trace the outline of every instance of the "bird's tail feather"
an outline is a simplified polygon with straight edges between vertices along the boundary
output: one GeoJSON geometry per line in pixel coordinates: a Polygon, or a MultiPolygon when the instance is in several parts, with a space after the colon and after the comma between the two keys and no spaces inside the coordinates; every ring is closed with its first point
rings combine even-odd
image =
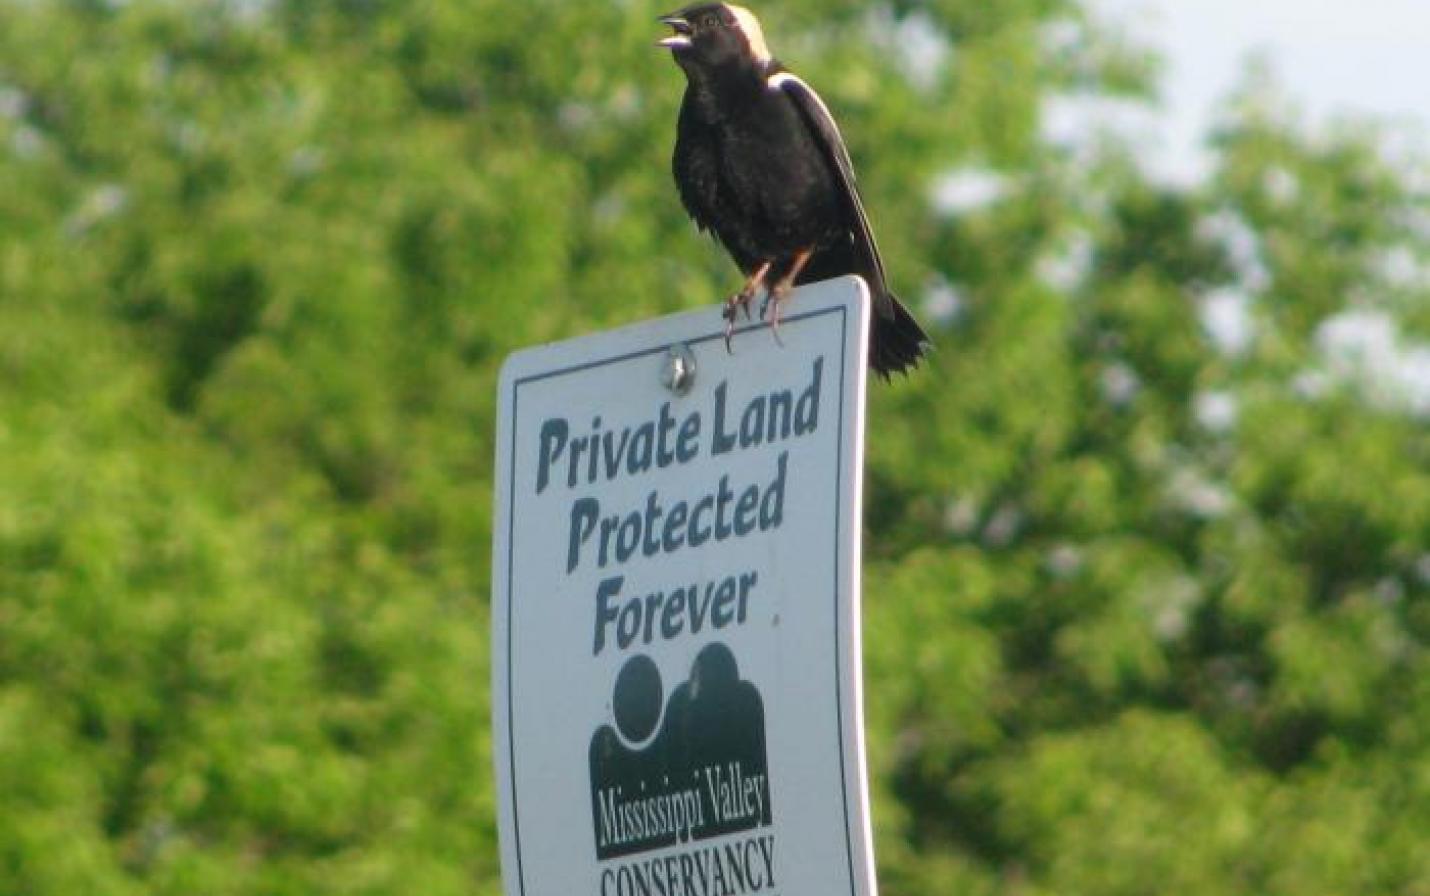
{"type": "Polygon", "coordinates": [[[885,293],[888,303],[876,302],[871,318],[871,328],[869,342],[869,364],[874,371],[886,380],[894,373],[905,373],[914,368],[933,343],[908,310],[890,293],[885,293]]]}

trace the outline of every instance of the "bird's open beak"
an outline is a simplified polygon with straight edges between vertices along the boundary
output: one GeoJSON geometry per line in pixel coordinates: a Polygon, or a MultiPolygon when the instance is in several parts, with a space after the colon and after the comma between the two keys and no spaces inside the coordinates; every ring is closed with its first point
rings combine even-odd
{"type": "Polygon", "coordinates": [[[656,42],[656,46],[672,50],[688,48],[691,46],[691,36],[693,30],[689,22],[679,15],[667,15],[659,18],[660,22],[670,27],[676,32],[672,35],[656,42]]]}

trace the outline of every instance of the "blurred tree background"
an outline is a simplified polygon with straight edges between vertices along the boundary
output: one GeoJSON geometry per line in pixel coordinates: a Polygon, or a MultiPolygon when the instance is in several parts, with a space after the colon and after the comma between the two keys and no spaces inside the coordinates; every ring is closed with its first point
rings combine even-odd
{"type": "MultiPolygon", "coordinates": [[[[736,282],[733,267],[685,221],[667,172],[682,76],[652,45],[663,6],[561,0],[0,0],[0,894],[493,894],[499,889],[488,721],[487,632],[494,375],[511,349],[689,307],[714,304],[736,282]]],[[[1398,376],[1394,351],[1423,366],[1430,325],[1430,214],[1424,170],[1390,161],[1373,126],[1308,127],[1270,81],[1253,73],[1225,106],[1210,177],[1185,188],[1151,180],[1117,131],[1057,126],[1156,102],[1156,62],[1073,0],[788,1],[758,9],[779,55],[817,85],[843,122],[895,283],[930,324],[939,348],[927,370],[871,393],[866,532],[866,681],[881,886],[886,894],[1430,894],[1430,406],[1398,376]]]]}

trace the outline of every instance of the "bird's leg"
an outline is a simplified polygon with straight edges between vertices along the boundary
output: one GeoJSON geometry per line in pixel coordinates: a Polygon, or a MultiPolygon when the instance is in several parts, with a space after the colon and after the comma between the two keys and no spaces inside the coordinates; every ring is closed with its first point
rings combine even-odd
{"type": "Polygon", "coordinates": [[[726,302],[722,315],[726,322],[725,337],[727,352],[731,352],[731,340],[738,310],[743,308],[747,321],[750,317],[749,305],[758,289],[762,287],[771,265],[771,261],[764,261],[752,272],[739,292],[731,296],[726,302]]]}
{"type": "Polygon", "coordinates": [[[762,318],[765,316],[766,306],[774,306],[769,310],[771,330],[777,343],[783,345],[778,333],[778,328],[780,317],[780,305],[787,295],[792,291],[795,280],[805,267],[815,250],[811,247],[796,252],[793,261],[785,275],[770,288],[760,313],[762,318]]]}

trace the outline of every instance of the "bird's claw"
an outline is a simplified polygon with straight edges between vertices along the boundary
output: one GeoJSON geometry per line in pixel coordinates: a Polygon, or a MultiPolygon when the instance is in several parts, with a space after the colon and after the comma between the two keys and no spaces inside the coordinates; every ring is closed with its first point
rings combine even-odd
{"type": "MultiPolygon", "coordinates": [[[[753,290],[746,289],[734,294],[728,299],[722,312],[722,317],[726,323],[724,336],[727,352],[733,354],[732,347],[732,338],[739,310],[743,310],[746,321],[751,319],[750,307],[753,297],[753,290]]],[[[760,314],[763,316],[763,306],[760,314]]]]}
{"type": "Polygon", "coordinates": [[[779,334],[780,310],[782,302],[791,290],[789,285],[782,283],[767,292],[760,309],[760,317],[764,320],[768,308],[769,321],[772,335],[777,344],[783,348],[784,344],[779,334]]]}

